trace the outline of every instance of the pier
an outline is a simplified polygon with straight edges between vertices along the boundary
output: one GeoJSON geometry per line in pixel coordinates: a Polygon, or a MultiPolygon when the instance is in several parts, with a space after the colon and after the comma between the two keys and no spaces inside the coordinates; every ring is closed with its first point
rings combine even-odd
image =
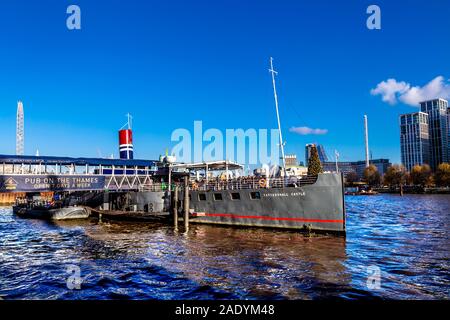
{"type": "Polygon", "coordinates": [[[161,174],[156,161],[148,160],[137,160],[89,158],[51,157],[0,155],[0,194],[4,198],[10,200],[14,194],[19,194],[35,192],[78,191],[93,191],[97,190],[118,191],[125,191],[138,190],[152,187],[152,177],[157,174],[161,174]]]}

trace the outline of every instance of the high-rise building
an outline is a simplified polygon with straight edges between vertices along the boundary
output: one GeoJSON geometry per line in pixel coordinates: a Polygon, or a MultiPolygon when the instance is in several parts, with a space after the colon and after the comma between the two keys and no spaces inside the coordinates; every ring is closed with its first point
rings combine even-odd
{"type": "Polygon", "coordinates": [[[447,122],[448,138],[448,154],[447,159],[449,163],[450,161],[450,107],[448,107],[447,110],[447,122]]]}
{"type": "Polygon", "coordinates": [[[318,150],[319,159],[322,163],[328,161],[328,158],[325,151],[324,147],[321,145],[317,145],[317,152],[318,150]]]}
{"type": "Polygon", "coordinates": [[[297,157],[295,154],[290,154],[292,155],[287,155],[285,156],[286,162],[286,167],[293,167],[298,166],[297,157]]]}
{"type": "Polygon", "coordinates": [[[16,127],[16,155],[24,155],[24,116],[23,103],[19,100],[17,106],[16,127]]]}
{"type": "Polygon", "coordinates": [[[435,99],[426,101],[420,103],[421,111],[428,114],[429,137],[430,159],[430,166],[435,171],[439,164],[444,162],[448,162],[449,152],[449,143],[448,120],[447,110],[448,108],[448,101],[443,99],[435,99]]]}
{"type": "Polygon", "coordinates": [[[305,165],[308,165],[310,156],[311,156],[311,150],[313,146],[316,146],[316,148],[318,152],[319,160],[323,163],[328,161],[328,157],[327,156],[324,148],[322,145],[308,144],[305,147],[305,165]]]}
{"type": "MultiPolygon", "coordinates": [[[[363,177],[364,171],[366,168],[366,160],[361,160],[363,161],[338,162],[338,166],[339,172],[342,172],[346,177],[350,173],[356,173],[360,179],[364,178],[363,177]]],[[[380,174],[380,175],[384,175],[389,167],[392,165],[389,159],[374,159],[370,160],[370,164],[375,166],[380,174]]],[[[332,172],[336,171],[336,162],[326,162],[322,163],[325,172],[332,172]]]]}
{"type": "Polygon", "coordinates": [[[430,155],[429,132],[429,117],[427,113],[421,112],[414,113],[400,115],[400,134],[401,156],[401,160],[406,169],[410,171],[414,165],[430,164],[430,155]]]}
{"type": "Polygon", "coordinates": [[[305,149],[305,162],[306,166],[308,166],[310,155],[311,157],[311,150],[314,145],[315,144],[306,144],[305,149]]]}

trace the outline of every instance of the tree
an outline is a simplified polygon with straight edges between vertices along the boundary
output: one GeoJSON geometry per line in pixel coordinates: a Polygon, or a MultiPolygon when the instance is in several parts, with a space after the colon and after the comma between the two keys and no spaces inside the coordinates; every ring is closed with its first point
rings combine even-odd
{"type": "Polygon", "coordinates": [[[412,168],[410,174],[411,181],[414,185],[424,187],[430,185],[431,183],[432,174],[430,166],[426,164],[422,165],[417,165],[412,168]]]}
{"type": "Polygon", "coordinates": [[[353,183],[358,181],[359,179],[358,174],[356,172],[352,171],[345,175],[345,182],[348,184],[353,184],[353,183]]]}
{"type": "Polygon", "coordinates": [[[445,187],[449,187],[450,185],[450,164],[446,163],[441,163],[438,167],[435,174],[435,181],[437,186],[445,187]]]}
{"type": "Polygon", "coordinates": [[[311,154],[308,161],[308,175],[312,175],[315,176],[319,174],[319,173],[323,173],[323,169],[320,161],[317,149],[315,145],[314,144],[311,148],[311,154]]]}
{"type": "Polygon", "coordinates": [[[376,166],[372,164],[368,166],[370,167],[365,168],[364,173],[363,172],[364,179],[369,186],[375,186],[379,185],[381,181],[381,177],[376,166]]]}
{"type": "Polygon", "coordinates": [[[406,181],[407,175],[406,169],[401,165],[394,165],[390,167],[389,167],[384,175],[384,183],[389,186],[392,187],[399,186],[403,185],[406,181]]]}

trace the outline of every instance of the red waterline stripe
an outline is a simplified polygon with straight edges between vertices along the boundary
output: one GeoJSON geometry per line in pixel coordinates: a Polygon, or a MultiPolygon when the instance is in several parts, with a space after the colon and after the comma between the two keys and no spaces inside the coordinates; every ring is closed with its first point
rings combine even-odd
{"type": "Polygon", "coordinates": [[[336,220],[314,219],[298,218],[280,217],[258,216],[239,215],[222,213],[205,213],[206,216],[229,217],[234,218],[257,219],[266,220],[275,220],[292,221],[307,222],[328,223],[344,223],[344,220],[336,220]]]}

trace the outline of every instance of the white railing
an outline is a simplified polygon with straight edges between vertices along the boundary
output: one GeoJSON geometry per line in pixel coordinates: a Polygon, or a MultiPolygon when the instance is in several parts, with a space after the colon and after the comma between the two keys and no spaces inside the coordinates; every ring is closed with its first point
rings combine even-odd
{"type": "MultiPolygon", "coordinates": [[[[151,184],[143,184],[139,186],[139,191],[141,192],[145,191],[154,192],[163,192],[168,190],[169,185],[164,183],[153,183],[151,184]]],[[[173,185],[171,189],[173,190],[173,185]]]]}

